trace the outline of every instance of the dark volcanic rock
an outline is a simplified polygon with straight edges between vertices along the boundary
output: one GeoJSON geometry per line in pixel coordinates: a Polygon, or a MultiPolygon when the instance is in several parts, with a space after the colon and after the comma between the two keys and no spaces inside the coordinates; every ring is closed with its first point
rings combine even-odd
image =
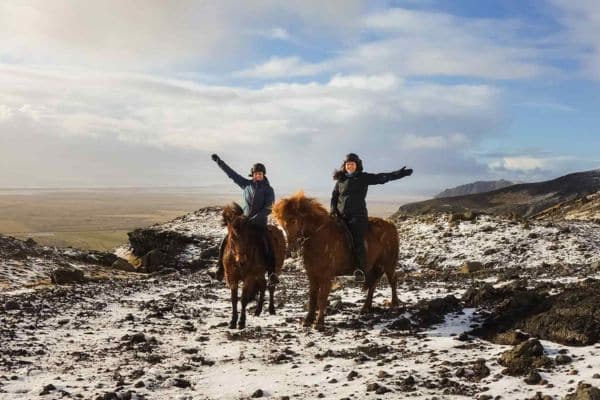
{"type": "Polygon", "coordinates": [[[150,251],[143,256],[142,263],[142,267],[145,272],[156,272],[167,264],[167,254],[161,250],[155,249],[150,251]]]}
{"type": "Polygon", "coordinates": [[[209,266],[208,260],[217,256],[221,237],[215,233],[219,228],[221,207],[206,207],[164,224],[158,224],[145,228],[141,228],[128,233],[130,245],[133,254],[138,257],[143,257],[147,260],[142,264],[148,267],[150,271],[155,271],[158,266],[177,269],[184,268],[200,269],[209,266]],[[190,248],[195,249],[196,253],[193,257],[182,256],[190,248]],[[207,233],[202,228],[206,224],[210,225],[213,233],[207,233]]]}
{"type": "Polygon", "coordinates": [[[538,371],[536,370],[532,370],[527,376],[524,380],[526,384],[532,385],[536,385],[541,383],[542,382],[542,378],[538,371]]]}
{"type": "Polygon", "coordinates": [[[126,260],[121,258],[118,258],[117,260],[112,263],[112,268],[127,272],[136,272],[136,268],[126,260]]]}
{"type": "Polygon", "coordinates": [[[544,349],[538,339],[532,339],[516,346],[512,349],[507,351],[502,354],[499,361],[501,365],[507,367],[501,372],[504,374],[513,376],[524,375],[535,371],[539,368],[548,367],[552,365],[552,361],[544,355],[544,349]]]}
{"type": "Polygon", "coordinates": [[[416,311],[415,317],[420,321],[422,325],[427,326],[443,322],[445,318],[445,315],[451,312],[456,312],[462,310],[461,301],[452,295],[449,295],[443,298],[438,298],[430,300],[421,300],[415,305],[416,311]]]}
{"type": "Polygon", "coordinates": [[[81,283],[86,281],[83,271],[78,269],[65,267],[61,267],[54,270],[51,275],[51,282],[58,285],[65,284],[77,283],[81,283]]]}
{"type": "MultiPolygon", "coordinates": [[[[590,279],[565,287],[561,293],[551,296],[546,288],[534,289],[527,289],[520,285],[513,287],[509,286],[497,289],[488,284],[478,289],[474,288],[468,289],[463,298],[467,306],[486,309],[491,311],[480,328],[475,329],[472,333],[476,335],[499,344],[508,344],[509,332],[517,328],[541,339],[553,341],[563,344],[580,346],[593,344],[598,341],[600,332],[600,298],[597,294],[600,290],[600,281],[590,279]]],[[[520,340],[517,334],[512,334],[516,340],[520,340]]]]}
{"type": "Polygon", "coordinates": [[[565,396],[563,400],[600,400],[600,390],[596,387],[589,384],[580,383],[577,388],[576,392],[565,396]]]}

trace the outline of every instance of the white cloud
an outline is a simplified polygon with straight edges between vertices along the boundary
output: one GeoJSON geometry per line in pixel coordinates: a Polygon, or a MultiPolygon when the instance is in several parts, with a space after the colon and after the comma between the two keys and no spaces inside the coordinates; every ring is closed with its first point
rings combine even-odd
{"type": "MultiPolygon", "coordinates": [[[[338,158],[353,148],[372,160],[372,168],[389,168],[397,157],[405,158],[418,168],[430,168],[431,151],[446,151],[445,163],[462,163],[462,145],[476,143],[492,133],[501,119],[499,112],[500,92],[486,85],[446,85],[405,82],[391,74],[377,75],[337,75],[325,83],[277,83],[254,89],[231,86],[217,86],[144,75],[126,74],[105,74],[45,68],[0,67],[0,102],[6,109],[19,110],[1,122],[0,130],[27,133],[41,139],[67,143],[76,140],[89,140],[169,151],[197,152],[203,154],[223,151],[234,157],[265,157],[279,163],[282,176],[293,176],[297,166],[289,163],[300,155],[308,170],[328,171],[338,163],[338,158]]],[[[2,152],[13,152],[18,143],[4,145],[2,152]]],[[[138,162],[133,155],[130,163],[138,162]]]]}
{"type": "Polygon", "coordinates": [[[298,57],[271,57],[268,61],[247,69],[235,72],[233,76],[244,78],[273,79],[285,77],[312,76],[329,69],[328,64],[317,64],[304,62],[298,57]]]}
{"type": "Polygon", "coordinates": [[[0,104],[0,121],[8,119],[12,117],[13,113],[11,109],[7,106],[3,104],[0,104]]]}
{"type": "Polygon", "coordinates": [[[8,0],[0,3],[0,60],[28,63],[80,66],[101,70],[153,70],[194,65],[215,68],[225,60],[242,60],[253,53],[252,36],[244,33],[264,31],[264,26],[274,26],[268,33],[271,38],[288,39],[291,35],[286,25],[297,26],[298,34],[308,38],[326,34],[332,41],[354,30],[355,22],[363,10],[365,2],[355,0],[323,3],[311,0],[300,2],[280,2],[273,0],[262,0],[258,2],[241,2],[232,0],[212,1],[183,0],[172,2],[159,0],[129,1],[110,0],[100,1],[56,0],[51,2],[43,0],[8,0]]]}
{"type": "Polygon", "coordinates": [[[381,73],[392,72],[401,76],[455,76],[491,79],[523,79],[541,76],[556,72],[554,68],[544,64],[544,57],[549,45],[523,40],[516,32],[523,27],[520,22],[513,20],[500,20],[463,18],[441,13],[396,8],[367,15],[356,29],[364,29],[377,39],[354,43],[350,42],[320,62],[307,62],[296,56],[281,58],[272,58],[251,68],[238,72],[239,76],[268,79],[315,75],[326,72],[357,71],[364,73],[381,73]]]}
{"type": "Polygon", "coordinates": [[[597,38],[600,37],[600,3],[595,0],[549,0],[557,9],[556,17],[565,27],[566,31],[561,38],[568,46],[567,50],[572,54],[569,55],[579,62],[582,74],[593,79],[600,80],[600,43],[597,38]]]}
{"type": "Polygon", "coordinates": [[[542,158],[531,157],[525,156],[515,156],[511,157],[505,157],[498,161],[492,162],[492,167],[497,168],[504,168],[508,170],[531,171],[529,170],[544,169],[548,164],[549,160],[542,158]]]}

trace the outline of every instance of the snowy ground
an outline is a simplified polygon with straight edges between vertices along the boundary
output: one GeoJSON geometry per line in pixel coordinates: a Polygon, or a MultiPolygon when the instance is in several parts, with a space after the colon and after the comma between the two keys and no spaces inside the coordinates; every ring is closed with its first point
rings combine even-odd
{"type": "MultiPolygon", "coordinates": [[[[568,231],[562,226],[534,225],[529,229],[507,222],[485,218],[477,223],[464,222],[453,228],[443,219],[426,222],[415,220],[401,222],[401,270],[408,271],[398,287],[402,308],[392,313],[386,307],[390,292],[384,281],[376,292],[374,313],[362,317],[358,312],[365,292],[347,281],[330,295],[330,313],[326,319],[327,330],[321,332],[300,327],[306,300],[306,281],[298,260],[287,259],[282,284],[276,295],[278,315],[248,316],[246,330],[227,329],[230,316],[229,290],[203,273],[183,272],[144,279],[111,281],[0,295],[0,361],[0,399],[108,398],[183,399],[237,399],[260,395],[271,398],[393,399],[410,397],[426,399],[481,398],[530,399],[538,392],[558,398],[575,389],[580,380],[600,386],[600,345],[574,348],[543,341],[546,354],[552,358],[565,349],[574,362],[540,372],[546,382],[540,385],[526,385],[521,377],[502,376],[498,356],[511,347],[494,344],[462,334],[478,324],[479,316],[474,308],[448,314],[442,324],[405,330],[393,323],[414,318],[415,304],[421,300],[461,295],[473,281],[450,279],[413,280],[419,273],[437,268],[452,270],[466,260],[535,269],[543,263],[589,264],[599,259],[600,233],[597,224],[570,224],[568,231]],[[491,372],[480,380],[473,368],[479,358],[491,372]],[[498,249],[484,256],[487,248],[498,249]]],[[[491,283],[502,284],[491,274],[484,278],[491,283]]],[[[566,280],[578,280],[581,276],[561,277],[566,280]]],[[[553,278],[539,275],[539,280],[553,278]]]]}

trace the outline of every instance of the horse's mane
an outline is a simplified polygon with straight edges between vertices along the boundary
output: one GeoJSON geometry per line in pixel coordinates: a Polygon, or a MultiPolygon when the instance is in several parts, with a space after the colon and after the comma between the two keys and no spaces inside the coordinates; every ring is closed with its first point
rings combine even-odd
{"type": "Polygon", "coordinates": [[[222,213],[222,225],[225,226],[232,223],[235,219],[243,215],[243,211],[242,207],[238,204],[233,202],[224,207],[222,213]]]}
{"type": "Polygon", "coordinates": [[[274,217],[278,220],[287,220],[293,218],[300,218],[305,220],[317,222],[328,216],[328,213],[324,206],[315,198],[306,197],[303,191],[299,191],[291,197],[282,199],[275,204],[272,211],[274,217]]]}

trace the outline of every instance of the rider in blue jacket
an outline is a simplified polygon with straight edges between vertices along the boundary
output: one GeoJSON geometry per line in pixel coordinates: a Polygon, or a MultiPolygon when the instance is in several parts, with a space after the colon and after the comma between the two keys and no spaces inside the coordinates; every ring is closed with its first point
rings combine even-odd
{"type": "MultiPolygon", "coordinates": [[[[243,191],[243,205],[244,215],[249,217],[250,221],[258,226],[263,228],[263,233],[265,248],[264,248],[267,265],[268,283],[272,285],[279,282],[278,277],[275,272],[275,264],[272,246],[267,234],[267,224],[268,216],[271,212],[275,198],[274,191],[269,182],[266,176],[266,167],[261,163],[257,163],[252,166],[250,174],[251,179],[247,179],[236,172],[230,167],[217,155],[213,153],[212,158],[218,165],[243,191]]],[[[221,244],[216,278],[222,281],[224,272],[222,259],[226,237],[221,244]]]]}

